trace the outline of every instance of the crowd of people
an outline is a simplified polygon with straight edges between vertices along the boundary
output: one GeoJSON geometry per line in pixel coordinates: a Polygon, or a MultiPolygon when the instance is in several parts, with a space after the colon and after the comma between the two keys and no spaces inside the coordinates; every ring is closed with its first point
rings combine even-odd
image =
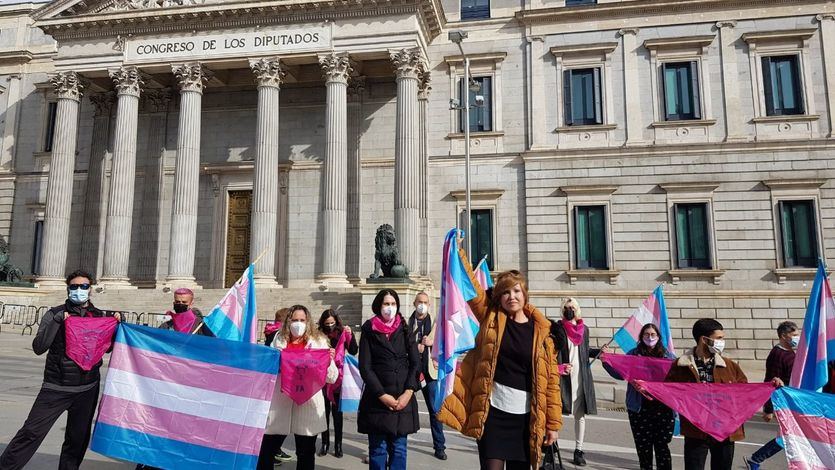
{"type": "MultiPolygon", "coordinates": [[[[265,330],[265,345],[283,351],[298,349],[329,350],[330,361],[322,391],[300,405],[281,392],[280,373],[272,399],[257,465],[258,470],[271,469],[291,458],[282,448],[286,437],[294,437],[297,470],[314,469],[317,456],[343,457],[343,414],[340,408],[342,370],[346,355],[358,356],[359,371],[364,383],[357,416],[357,432],[367,435],[368,455],[365,460],[371,470],[403,470],[407,468],[408,436],[419,430],[417,392],[421,392],[429,413],[435,458],[447,460],[443,424],[476,440],[481,470],[538,469],[547,450],[556,443],[565,414],[574,417],[573,464],[585,467],[584,441],[587,415],[597,414],[591,365],[601,352],[610,352],[608,347],[591,348],[579,301],[566,298],[559,319],[551,320],[530,303],[525,275],[515,269],[497,274],[493,289],[481,289],[463,250],[460,254],[477,294],[468,304],[481,327],[474,347],[459,364],[453,390],[435,414],[434,382],[437,378],[437,362],[430,357],[435,334],[429,294],[416,294],[412,312],[406,319],[398,292],[383,288],[372,301],[370,319],[361,324],[359,340],[335,310],[327,309],[317,319],[303,304],[280,309],[265,330]],[[333,447],[329,437],[333,423],[333,447]]],[[[42,386],[23,425],[0,456],[0,470],[23,469],[61,414],[68,412],[66,432],[58,469],[78,470],[88,446],[99,392],[101,360],[88,372],[67,357],[63,321],[71,316],[88,317],[106,316],[89,300],[93,276],[80,270],[66,277],[68,299],[64,304],[48,310],[32,343],[35,354],[47,353],[42,386]]],[[[666,380],[672,382],[743,383],[748,381],[738,364],[724,355],[725,328],[715,319],[699,319],[691,328],[695,345],[677,358],[665,348],[659,325],[648,323],[641,328],[638,346],[625,354],[675,360],[666,380]]],[[[639,382],[628,384],[626,403],[640,469],[672,469],[670,445],[677,416],[672,410],[647,395],[639,382]]],[[[712,470],[731,469],[735,442],[744,438],[743,426],[721,443],[681,417],[685,470],[703,470],[709,453],[712,470]]],[[[767,359],[765,380],[779,387],[790,378],[799,331],[795,323],[783,322],[777,329],[779,341],[767,359]]],[[[183,333],[211,336],[188,288],[175,290],[170,319],[160,327],[183,333]]],[[[774,440],[745,460],[752,470],[781,449],[774,440]]],[[[762,416],[767,422],[774,418],[768,403],[762,416]]],[[[621,378],[616,371],[603,364],[612,376],[621,378]]]]}

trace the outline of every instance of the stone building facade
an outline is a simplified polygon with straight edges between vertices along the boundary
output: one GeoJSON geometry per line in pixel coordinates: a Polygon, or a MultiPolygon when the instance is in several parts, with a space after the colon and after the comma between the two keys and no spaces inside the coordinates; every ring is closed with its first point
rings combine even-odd
{"type": "Polygon", "coordinates": [[[3,143],[0,159],[0,235],[11,243],[14,260],[44,289],[57,285],[68,268],[81,265],[94,271],[105,288],[157,289],[191,283],[206,289],[223,289],[254,258],[260,287],[358,292],[373,267],[375,229],[385,222],[396,228],[405,264],[422,285],[438,281],[443,235],[461,219],[464,202],[464,137],[459,112],[449,109],[465,87],[485,103],[471,113],[472,184],[478,254],[486,254],[494,272],[517,267],[528,274],[533,302],[555,317],[564,296],[578,297],[595,340],[603,343],[658,283],[663,283],[677,343],[689,346],[692,321],[703,316],[717,317],[727,328],[731,355],[751,363],[765,359],[780,320],[802,318],[816,260],[835,248],[828,232],[835,224],[835,188],[832,181],[835,119],[835,6],[824,0],[524,0],[417,0],[336,2],[58,0],[50,3],[7,5],[0,8],[0,73],[3,143]],[[474,83],[462,88],[463,55],[446,34],[454,29],[469,33],[461,47],[470,59],[474,83]]]}

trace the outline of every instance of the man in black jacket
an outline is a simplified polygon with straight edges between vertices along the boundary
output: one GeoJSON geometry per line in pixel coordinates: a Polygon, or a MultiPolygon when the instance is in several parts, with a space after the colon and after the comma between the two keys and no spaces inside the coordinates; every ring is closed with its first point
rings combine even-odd
{"type": "Polygon", "coordinates": [[[432,367],[431,350],[434,339],[435,327],[429,313],[430,304],[428,293],[420,292],[415,296],[414,305],[415,309],[411,315],[408,322],[410,333],[414,335],[421,361],[420,374],[424,377],[420,383],[427,408],[430,415],[430,423],[435,457],[441,460],[446,460],[447,456],[445,452],[445,438],[443,432],[443,426],[437,418],[433,408],[433,386],[437,376],[436,367],[432,367]]]}
{"type": "Polygon", "coordinates": [[[58,466],[59,470],[77,470],[83,459],[90,440],[92,423],[98,399],[101,361],[86,372],[67,356],[64,321],[68,316],[101,317],[106,315],[88,300],[94,278],[89,274],[80,270],[72,273],[66,278],[68,298],[64,304],[51,308],[41,319],[39,329],[32,343],[33,350],[38,356],[48,351],[45,363],[44,380],[40,391],[23,426],[8,445],[0,458],[0,469],[7,470],[22,469],[35,453],[53,425],[64,412],[68,412],[65,436],[58,466]]]}

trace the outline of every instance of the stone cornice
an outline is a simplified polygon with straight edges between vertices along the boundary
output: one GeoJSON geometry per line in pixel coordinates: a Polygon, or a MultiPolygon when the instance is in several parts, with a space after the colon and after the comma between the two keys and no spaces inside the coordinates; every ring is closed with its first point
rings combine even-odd
{"type": "Polygon", "coordinates": [[[825,179],[781,179],[779,180],[765,180],[761,182],[772,190],[777,189],[818,189],[828,181],[825,179]]]}
{"type": "Polygon", "coordinates": [[[673,49],[693,47],[696,48],[703,48],[708,46],[715,40],[715,35],[703,35],[699,36],[678,37],[649,39],[644,42],[644,47],[651,50],[656,49],[673,49]]]}
{"type": "Polygon", "coordinates": [[[82,11],[66,16],[57,15],[76,4],[78,0],[67,0],[49,4],[34,13],[35,25],[57,39],[114,37],[118,34],[125,35],[151,34],[181,31],[204,30],[209,24],[212,29],[220,29],[278,24],[287,24],[416,13],[423,29],[430,40],[439,35],[445,23],[443,10],[439,0],[347,0],[336,2],[329,0],[259,0],[237,1],[137,10],[99,12],[95,11],[82,11]]]}
{"type": "Polygon", "coordinates": [[[652,16],[666,16],[678,13],[685,13],[741,9],[747,8],[754,9],[784,5],[793,6],[819,4],[825,4],[819,0],[632,0],[614,3],[594,4],[588,6],[554,7],[522,10],[515,13],[516,19],[525,24],[561,23],[571,21],[610,19],[633,19],[652,16]]]}
{"type": "MultiPolygon", "coordinates": [[[[490,52],[488,53],[477,53],[468,55],[471,62],[492,62],[497,63],[503,61],[507,56],[507,52],[490,52]]],[[[460,55],[450,56],[444,57],[444,62],[449,65],[458,64],[463,64],[464,60],[464,56],[460,55]]]]}
{"type": "Polygon", "coordinates": [[[559,57],[569,55],[597,54],[602,55],[606,55],[611,53],[616,49],[619,44],[618,42],[605,42],[607,43],[568,45],[551,47],[549,50],[552,55],[559,57]]]}
{"type": "Polygon", "coordinates": [[[809,39],[817,32],[817,28],[808,28],[804,29],[796,29],[758,32],[753,32],[742,34],[742,40],[750,44],[767,41],[783,41],[790,40],[805,41],[809,39]]]}

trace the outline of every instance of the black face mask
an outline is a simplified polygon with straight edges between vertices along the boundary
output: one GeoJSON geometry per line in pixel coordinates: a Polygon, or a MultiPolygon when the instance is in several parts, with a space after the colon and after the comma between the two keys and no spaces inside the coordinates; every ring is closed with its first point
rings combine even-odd
{"type": "Polygon", "coordinates": [[[173,305],[173,309],[175,313],[182,313],[188,310],[189,310],[189,306],[187,304],[175,303],[173,305]]]}
{"type": "Polygon", "coordinates": [[[570,321],[574,319],[575,317],[575,313],[573,309],[564,309],[563,311],[563,315],[566,320],[570,321]]]}
{"type": "Polygon", "coordinates": [[[328,334],[332,333],[335,329],[335,326],[329,325],[323,325],[322,330],[324,333],[328,334]]]}

